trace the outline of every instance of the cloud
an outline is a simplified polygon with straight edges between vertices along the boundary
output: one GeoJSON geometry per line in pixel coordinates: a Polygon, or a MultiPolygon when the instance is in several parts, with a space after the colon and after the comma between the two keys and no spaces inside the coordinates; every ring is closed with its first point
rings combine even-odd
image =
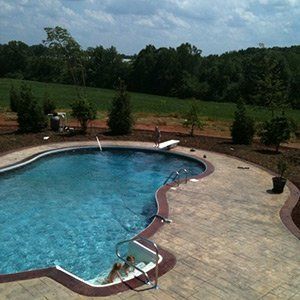
{"type": "Polygon", "coordinates": [[[44,27],[62,26],[68,29],[73,36],[83,47],[101,45],[108,47],[114,44],[120,52],[131,54],[138,52],[148,44],[153,44],[157,47],[166,46],[175,47],[184,42],[189,42],[201,49],[205,55],[212,53],[220,53],[231,50],[256,46],[263,41],[267,46],[300,44],[300,17],[300,0],[216,0],[212,1],[204,0],[100,0],[0,0],[0,43],[4,43],[10,40],[21,40],[30,44],[40,43],[45,38],[44,27]]]}
{"type": "Polygon", "coordinates": [[[87,16],[97,20],[97,21],[110,23],[112,24],[114,23],[114,19],[111,14],[106,13],[102,11],[96,11],[88,9],[85,9],[84,12],[86,15],[87,16]]]}
{"type": "Polygon", "coordinates": [[[4,1],[0,1],[0,10],[1,14],[3,14],[4,16],[4,14],[12,12],[14,8],[13,5],[10,4],[4,1]]]}

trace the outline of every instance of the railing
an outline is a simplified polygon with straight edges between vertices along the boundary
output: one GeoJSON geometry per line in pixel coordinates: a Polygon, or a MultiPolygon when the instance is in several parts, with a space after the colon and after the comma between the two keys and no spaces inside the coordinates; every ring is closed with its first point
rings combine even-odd
{"type": "Polygon", "coordinates": [[[158,289],[158,266],[159,256],[157,244],[152,241],[140,236],[139,236],[134,237],[134,238],[122,241],[116,244],[116,253],[117,257],[123,261],[130,266],[134,268],[143,274],[145,274],[144,275],[146,279],[145,283],[147,284],[151,284],[154,288],[158,289]],[[140,268],[133,264],[129,261],[122,257],[119,251],[119,247],[124,244],[136,241],[140,241],[138,240],[151,244],[155,249],[156,258],[155,261],[155,279],[154,283],[152,283],[147,272],[146,272],[140,268]]]}
{"type": "Polygon", "coordinates": [[[166,179],[163,184],[163,185],[167,184],[170,179],[172,179],[172,183],[174,181],[178,182],[176,180],[180,174],[179,175],[178,171],[174,171],[170,173],[170,174],[166,179]]]}
{"type": "Polygon", "coordinates": [[[170,179],[172,179],[172,182],[176,182],[177,186],[179,186],[180,180],[180,176],[183,172],[185,175],[185,183],[187,183],[188,175],[192,173],[187,169],[183,168],[182,168],[177,171],[174,171],[170,173],[170,174],[164,182],[163,185],[167,184],[170,179]]]}

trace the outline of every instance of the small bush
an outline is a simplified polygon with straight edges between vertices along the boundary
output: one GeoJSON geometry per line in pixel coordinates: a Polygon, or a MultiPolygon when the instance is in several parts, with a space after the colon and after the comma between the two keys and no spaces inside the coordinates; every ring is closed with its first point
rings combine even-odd
{"type": "Polygon", "coordinates": [[[22,85],[20,89],[20,99],[17,112],[19,128],[21,132],[38,132],[47,126],[47,122],[42,110],[35,100],[30,87],[26,85],[22,85]]]}
{"type": "Polygon", "coordinates": [[[43,110],[45,115],[52,114],[55,112],[56,108],[55,102],[53,100],[49,99],[48,94],[46,94],[44,95],[43,106],[43,110]]]}
{"type": "Polygon", "coordinates": [[[264,122],[262,126],[262,128],[259,134],[261,138],[261,141],[264,145],[269,146],[275,146],[276,150],[276,152],[278,152],[280,144],[289,140],[291,136],[291,135],[295,128],[295,124],[286,117],[284,116],[278,116],[273,118],[269,121],[264,122]]]}
{"type": "Polygon", "coordinates": [[[200,119],[198,106],[197,105],[195,101],[191,104],[190,109],[186,114],[185,116],[185,120],[183,124],[184,127],[190,128],[190,136],[194,136],[194,129],[197,128],[202,129],[204,126],[204,124],[202,120],[200,119]]]}
{"type": "Polygon", "coordinates": [[[20,101],[20,97],[18,91],[14,88],[13,84],[10,89],[10,107],[11,111],[16,112],[17,112],[19,103],[20,101]]]}
{"type": "Polygon", "coordinates": [[[278,173],[280,174],[280,177],[283,177],[285,172],[287,171],[288,167],[288,165],[286,161],[281,159],[280,159],[277,164],[278,173]]]}
{"type": "Polygon", "coordinates": [[[242,101],[237,102],[237,108],[235,112],[234,122],[233,123],[231,127],[231,132],[232,142],[235,144],[241,144],[248,145],[252,143],[255,132],[254,121],[251,117],[247,116],[246,111],[246,109],[242,101]]]}
{"type": "Polygon", "coordinates": [[[110,110],[107,124],[110,129],[112,134],[117,135],[127,134],[131,132],[134,123],[131,111],[130,97],[126,90],[126,87],[123,81],[120,81],[119,85],[117,89],[117,93],[112,102],[112,105],[110,110]]]}
{"type": "Polygon", "coordinates": [[[82,98],[78,100],[71,104],[72,112],[72,116],[76,118],[79,122],[81,126],[83,132],[86,132],[89,121],[96,119],[96,117],[97,111],[95,107],[84,98],[82,98]]]}

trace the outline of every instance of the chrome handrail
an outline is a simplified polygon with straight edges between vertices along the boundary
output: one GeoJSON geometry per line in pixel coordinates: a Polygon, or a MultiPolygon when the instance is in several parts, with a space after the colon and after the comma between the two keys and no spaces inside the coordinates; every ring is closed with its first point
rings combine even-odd
{"type": "Polygon", "coordinates": [[[181,168],[183,169],[178,170],[179,176],[181,175],[179,174],[183,172],[185,175],[185,183],[187,183],[188,174],[191,174],[191,171],[185,168],[181,168]]]}
{"type": "Polygon", "coordinates": [[[172,178],[172,181],[176,182],[178,187],[179,185],[180,174],[183,173],[185,174],[185,183],[187,183],[188,175],[189,174],[191,174],[190,170],[189,170],[185,168],[182,168],[176,171],[171,172],[169,176],[166,179],[163,184],[163,185],[167,184],[170,179],[172,178]],[[171,177],[174,176],[173,178],[171,177]]]}
{"type": "Polygon", "coordinates": [[[126,240],[119,242],[116,245],[116,254],[118,258],[125,262],[125,263],[141,272],[146,278],[145,284],[152,284],[154,288],[158,289],[158,266],[159,256],[157,244],[152,241],[140,236],[136,236],[136,237],[126,240]],[[124,259],[121,255],[119,251],[119,246],[123,244],[131,242],[137,241],[140,240],[151,244],[155,249],[156,256],[155,267],[155,280],[154,285],[151,281],[148,274],[146,272],[130,262],[124,259]]]}
{"type": "Polygon", "coordinates": [[[172,179],[172,181],[176,181],[175,180],[178,176],[179,175],[178,171],[174,171],[170,173],[170,174],[166,179],[163,184],[164,185],[170,180],[173,175],[174,177],[172,179]]]}

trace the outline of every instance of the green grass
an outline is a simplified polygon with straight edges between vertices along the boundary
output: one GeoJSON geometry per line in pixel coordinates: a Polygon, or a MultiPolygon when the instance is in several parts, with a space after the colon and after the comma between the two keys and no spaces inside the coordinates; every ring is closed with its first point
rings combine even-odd
{"type": "MultiPolygon", "coordinates": [[[[192,99],[182,99],[137,93],[130,93],[132,106],[134,112],[139,112],[147,114],[164,115],[183,115],[189,108],[192,99]]],[[[31,85],[34,94],[41,103],[46,91],[50,98],[55,101],[57,108],[62,109],[70,109],[70,104],[77,98],[75,86],[69,85],[36,82],[34,81],[26,81],[27,84],[31,85]]],[[[235,108],[235,104],[231,103],[225,103],[201,101],[197,101],[201,109],[201,115],[211,120],[232,120],[234,115],[235,108]]],[[[99,111],[108,111],[111,101],[115,94],[114,90],[94,88],[87,88],[86,92],[88,99],[94,103],[99,111]]],[[[9,91],[12,84],[16,87],[20,87],[22,80],[0,78],[0,108],[4,109],[9,107],[9,91]]],[[[271,113],[266,109],[252,106],[248,106],[249,114],[254,117],[256,121],[263,121],[271,117],[271,113]]],[[[288,110],[287,115],[293,118],[300,125],[300,110],[288,110]]]]}

